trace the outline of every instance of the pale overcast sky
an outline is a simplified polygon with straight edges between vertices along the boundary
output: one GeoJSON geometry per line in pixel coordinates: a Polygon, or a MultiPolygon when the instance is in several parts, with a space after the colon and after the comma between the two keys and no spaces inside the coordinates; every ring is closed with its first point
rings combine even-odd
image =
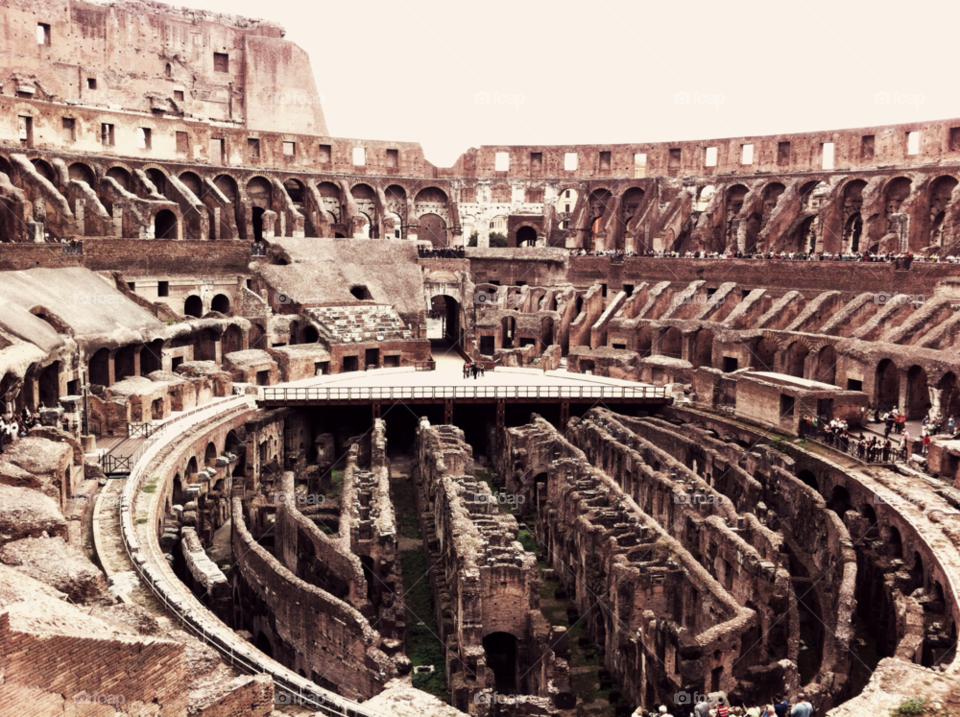
{"type": "Polygon", "coordinates": [[[960,97],[956,80],[960,42],[960,2],[852,2],[845,0],[798,2],[617,2],[613,0],[488,0],[466,4],[455,0],[386,0],[265,3],[259,0],[185,0],[175,4],[278,21],[287,29],[287,38],[309,52],[329,129],[332,136],[420,142],[432,163],[449,167],[464,150],[484,144],[588,144],[683,140],[880,125],[960,116],[960,97]]]}

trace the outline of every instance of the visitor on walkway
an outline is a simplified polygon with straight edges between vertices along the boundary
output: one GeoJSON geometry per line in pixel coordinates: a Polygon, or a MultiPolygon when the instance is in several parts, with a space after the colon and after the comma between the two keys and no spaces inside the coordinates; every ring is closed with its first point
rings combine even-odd
{"type": "Polygon", "coordinates": [[[480,377],[484,377],[485,366],[481,363],[479,366],[480,377]]]}
{"type": "Polygon", "coordinates": [[[906,417],[905,413],[899,412],[896,419],[897,427],[897,433],[901,433],[905,430],[906,417]]]}
{"type": "Polygon", "coordinates": [[[695,717],[709,717],[710,713],[710,704],[706,695],[701,695],[700,700],[695,706],[694,711],[695,717]]]}
{"type": "Polygon", "coordinates": [[[955,435],[956,431],[956,421],[955,416],[951,415],[948,421],[948,432],[951,436],[955,435]]]}
{"type": "Polygon", "coordinates": [[[811,717],[813,710],[812,705],[806,699],[805,695],[802,694],[798,696],[798,701],[794,706],[790,713],[790,717],[811,717]]]}
{"type": "Polygon", "coordinates": [[[729,717],[729,709],[725,703],[724,697],[718,697],[717,700],[716,717],[729,717]]]}
{"type": "Polygon", "coordinates": [[[470,373],[470,364],[465,362],[463,366],[463,378],[465,379],[469,379],[470,373]]]}
{"type": "Polygon", "coordinates": [[[776,697],[774,704],[774,709],[777,717],[788,717],[790,706],[787,700],[782,697],[776,697]]]}
{"type": "Polygon", "coordinates": [[[924,432],[922,439],[922,455],[927,455],[928,453],[930,442],[930,437],[929,433],[924,432]]]}

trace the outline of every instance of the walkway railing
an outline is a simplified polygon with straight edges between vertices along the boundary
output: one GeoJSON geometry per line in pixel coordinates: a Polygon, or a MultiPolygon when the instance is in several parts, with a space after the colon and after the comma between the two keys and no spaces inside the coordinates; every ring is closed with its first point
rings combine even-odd
{"type": "Polygon", "coordinates": [[[801,422],[798,431],[799,436],[847,454],[856,460],[866,463],[889,463],[905,460],[907,451],[894,445],[884,451],[881,438],[876,437],[880,443],[872,448],[865,446],[861,449],[858,440],[849,434],[845,436],[840,433],[826,430],[820,425],[814,426],[805,422],[801,422]]]}
{"type": "MultiPolygon", "coordinates": [[[[293,703],[313,709],[331,717],[387,717],[325,689],[264,657],[251,645],[237,636],[224,624],[208,613],[192,609],[193,605],[200,604],[181,582],[173,583],[176,578],[165,576],[143,552],[138,541],[134,522],[135,500],[145,473],[146,463],[142,451],[134,464],[130,477],[123,489],[120,505],[122,541],[128,556],[138,575],[146,584],[154,596],[185,627],[214,648],[235,667],[250,674],[270,674],[275,686],[275,702],[280,705],[293,703]],[[177,594],[182,589],[183,596],[177,594]]],[[[179,416],[176,421],[212,407],[208,404],[179,416]]],[[[159,432],[148,440],[151,444],[164,433],[159,432]]]]}
{"type": "Polygon", "coordinates": [[[266,387],[262,389],[262,400],[270,402],[322,401],[459,400],[586,400],[590,399],[627,400],[660,399],[668,397],[665,387],[647,386],[630,387],[620,386],[498,386],[468,385],[464,386],[361,387],[266,387]]]}

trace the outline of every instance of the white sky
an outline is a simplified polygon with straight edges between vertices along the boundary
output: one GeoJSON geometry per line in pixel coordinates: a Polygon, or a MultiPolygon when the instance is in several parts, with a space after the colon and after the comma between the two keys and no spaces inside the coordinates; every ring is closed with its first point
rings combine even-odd
{"type": "Polygon", "coordinates": [[[334,136],[420,142],[428,160],[441,167],[450,166],[466,149],[484,144],[590,144],[686,140],[831,129],[960,117],[960,98],[956,78],[960,48],[960,3],[914,0],[910,2],[831,0],[764,2],[567,0],[386,0],[305,2],[237,0],[168,0],[175,4],[272,20],[285,26],[288,38],[309,52],[330,133],[334,136]]]}

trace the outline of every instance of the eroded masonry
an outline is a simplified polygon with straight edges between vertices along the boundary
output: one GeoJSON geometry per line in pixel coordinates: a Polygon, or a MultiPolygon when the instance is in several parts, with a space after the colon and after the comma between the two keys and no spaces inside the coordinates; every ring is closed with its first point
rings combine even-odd
{"type": "Polygon", "coordinates": [[[617,717],[664,704],[677,716],[703,695],[748,707],[805,693],[818,715],[882,714],[910,697],[925,696],[934,715],[957,715],[960,560],[960,120],[801,134],[653,144],[479,147],[444,169],[427,162],[419,144],[329,137],[308,57],[274,23],[146,3],[9,0],[0,10],[5,47],[0,60],[0,703],[29,715],[280,715],[617,717]]]}

